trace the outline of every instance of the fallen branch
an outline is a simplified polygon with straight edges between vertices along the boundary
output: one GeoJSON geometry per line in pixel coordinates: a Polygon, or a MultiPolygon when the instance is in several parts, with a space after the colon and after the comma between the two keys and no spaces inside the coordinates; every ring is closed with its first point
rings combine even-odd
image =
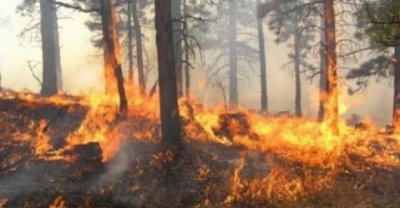
{"type": "Polygon", "coordinates": [[[46,132],[50,126],[50,125],[54,123],[66,113],[69,111],[67,110],[71,107],[68,105],[61,107],[60,109],[53,118],[53,119],[50,120],[43,129],[42,132],[46,132]]]}

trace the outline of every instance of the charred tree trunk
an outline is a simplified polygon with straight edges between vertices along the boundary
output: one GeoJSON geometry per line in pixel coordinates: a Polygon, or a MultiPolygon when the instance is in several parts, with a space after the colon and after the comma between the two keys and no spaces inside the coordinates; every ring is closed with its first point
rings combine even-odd
{"type": "Polygon", "coordinates": [[[104,69],[104,74],[105,94],[108,95],[113,95],[117,88],[117,84],[115,82],[113,68],[109,61],[105,61],[109,58],[108,57],[112,56],[109,51],[104,45],[103,47],[103,51],[104,69]]]}
{"type": "Polygon", "coordinates": [[[394,88],[393,107],[393,122],[394,126],[397,126],[400,122],[400,46],[396,46],[394,49],[395,58],[394,69],[394,88]]]}
{"type": "Polygon", "coordinates": [[[230,1],[229,4],[229,30],[228,34],[229,38],[229,63],[230,67],[229,74],[229,104],[230,108],[236,108],[238,104],[238,85],[237,62],[237,2],[235,1],[230,1]]]}
{"type": "Polygon", "coordinates": [[[326,60],[326,48],[325,29],[325,25],[323,16],[321,17],[321,21],[320,46],[320,76],[319,83],[320,95],[319,100],[318,119],[321,123],[322,122],[324,118],[324,95],[326,91],[327,82],[326,79],[326,65],[327,67],[326,60]]]}
{"type": "Polygon", "coordinates": [[[325,0],[324,5],[324,20],[325,28],[326,50],[326,62],[327,66],[326,70],[327,90],[327,97],[324,103],[324,121],[330,126],[332,130],[335,134],[339,133],[338,124],[339,119],[338,102],[338,98],[339,90],[337,72],[337,65],[336,42],[335,19],[334,0],[325,0]]]}
{"type": "Polygon", "coordinates": [[[125,115],[127,111],[127,100],[124,87],[124,81],[120,59],[120,47],[118,38],[118,34],[116,28],[117,22],[117,18],[115,13],[112,7],[112,0],[100,0],[100,12],[102,25],[102,29],[104,42],[104,49],[106,53],[104,62],[106,66],[110,66],[115,76],[117,84],[118,93],[120,100],[119,112],[121,115],[125,115]]]}
{"type": "Polygon", "coordinates": [[[181,4],[182,4],[181,0],[172,0],[172,14],[173,24],[172,22],[173,28],[173,38],[174,56],[176,60],[175,62],[176,74],[177,84],[177,88],[178,96],[181,97],[183,96],[183,80],[182,59],[182,49],[181,45],[182,33],[182,25],[180,21],[182,15],[181,14],[181,4]]]}
{"type": "MultiPolygon", "coordinates": [[[[187,36],[188,32],[188,26],[187,19],[188,18],[184,18],[184,25],[185,31],[184,42],[184,46],[185,66],[184,70],[185,74],[185,95],[188,101],[189,99],[190,101],[190,67],[189,62],[190,57],[189,56],[190,50],[187,36]]],[[[186,17],[188,13],[187,4],[186,0],[183,0],[184,14],[185,17],[186,17]]]]}
{"type": "Polygon", "coordinates": [[[297,20],[295,23],[294,44],[294,55],[295,61],[294,59],[295,77],[295,114],[297,117],[301,117],[302,115],[301,96],[301,85],[300,66],[300,37],[298,25],[298,24],[297,20]]]}
{"type": "Polygon", "coordinates": [[[318,121],[322,122],[324,119],[324,114],[325,116],[324,109],[324,99],[325,93],[327,89],[326,86],[327,86],[326,75],[326,67],[325,50],[323,50],[320,58],[321,59],[320,62],[321,67],[320,72],[319,86],[320,92],[319,104],[318,115],[318,121]]]}
{"type": "Polygon", "coordinates": [[[58,28],[57,11],[56,6],[47,0],[40,0],[41,20],[41,28],[42,50],[43,72],[42,78],[42,82],[41,95],[45,96],[49,96],[57,94],[62,88],[62,78],[60,56],[59,37],[58,28]]]}
{"type": "Polygon", "coordinates": [[[136,46],[138,73],[138,78],[140,95],[144,96],[145,94],[146,96],[146,84],[144,71],[143,50],[142,31],[141,26],[139,21],[138,10],[138,0],[132,0],[132,13],[134,24],[134,28],[136,40],[136,46]]]}
{"type": "Polygon", "coordinates": [[[132,24],[132,3],[134,2],[130,1],[128,3],[127,13],[128,23],[128,63],[129,67],[128,74],[128,79],[130,83],[133,83],[133,73],[134,75],[133,68],[133,38],[132,29],[133,31],[132,24]]]}
{"type": "MultiPolygon", "coordinates": [[[[266,55],[265,44],[263,26],[262,19],[258,18],[257,19],[258,38],[259,42],[259,50],[260,70],[260,74],[261,94],[261,111],[264,112],[268,112],[268,103],[267,88],[267,84],[266,63],[266,55]]],[[[260,0],[257,0],[257,5],[260,5],[260,0]]]]}
{"type": "Polygon", "coordinates": [[[181,145],[181,126],[179,116],[178,100],[176,78],[176,73],[173,44],[172,17],[171,13],[172,9],[171,0],[155,0],[155,15],[156,37],[158,64],[158,71],[160,98],[161,128],[162,141],[165,145],[170,146],[181,145]]]}

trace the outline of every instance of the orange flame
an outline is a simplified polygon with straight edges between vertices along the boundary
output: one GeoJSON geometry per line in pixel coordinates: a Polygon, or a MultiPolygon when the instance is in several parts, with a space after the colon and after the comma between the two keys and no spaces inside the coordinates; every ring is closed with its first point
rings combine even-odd
{"type": "Polygon", "coordinates": [[[62,196],[59,196],[52,202],[53,203],[49,205],[49,208],[66,208],[66,203],[63,197],[62,196]]]}
{"type": "MultiPolygon", "coordinates": [[[[260,115],[256,113],[239,110],[228,112],[222,107],[207,108],[201,105],[195,105],[190,101],[182,99],[179,103],[181,111],[181,115],[185,121],[184,129],[187,141],[208,142],[231,146],[241,146],[247,150],[260,152],[267,161],[268,172],[266,176],[253,179],[242,179],[239,173],[244,171],[245,162],[243,154],[240,158],[240,164],[233,173],[232,192],[225,203],[231,203],[241,197],[251,197],[284,198],[295,199],[303,195],[315,192],[329,186],[338,174],[342,173],[348,169],[359,170],[368,170],[371,166],[388,169],[398,167],[400,163],[396,155],[400,150],[400,133],[391,134],[389,141],[371,121],[365,124],[369,127],[365,129],[356,129],[341,119],[337,124],[341,134],[334,134],[326,122],[320,123],[311,117],[293,118],[287,116],[275,117],[260,115]],[[226,113],[243,114],[248,124],[243,135],[239,132],[243,124],[235,120],[228,120],[227,124],[221,123],[220,116],[226,113]],[[214,130],[227,126],[232,133],[232,139],[225,135],[217,135],[214,130]],[[350,155],[364,161],[363,165],[352,162],[350,155]],[[374,146],[379,145],[380,151],[374,150],[374,146]]],[[[138,96],[139,90],[132,90],[128,92],[129,100],[129,117],[126,121],[114,122],[119,98],[115,95],[103,95],[92,93],[84,95],[79,99],[71,99],[61,95],[44,99],[25,94],[14,95],[10,94],[2,94],[4,98],[24,99],[33,106],[42,103],[54,104],[55,106],[77,104],[90,108],[78,129],[67,136],[67,144],[62,149],[56,150],[51,146],[49,131],[43,131],[47,124],[43,119],[36,123],[30,120],[29,129],[35,132],[34,136],[18,132],[18,140],[30,142],[37,157],[50,160],[61,159],[73,163],[74,158],[68,158],[62,154],[66,151],[73,149],[76,145],[87,144],[91,142],[98,142],[103,152],[103,163],[111,160],[119,150],[124,141],[133,140],[147,141],[154,143],[158,142],[159,134],[157,127],[159,125],[158,96],[154,96],[151,100],[138,96]]],[[[343,104],[341,114],[348,108],[360,102],[361,97],[349,99],[344,97],[340,99],[343,104]]],[[[200,178],[213,173],[205,166],[199,169],[200,178]]]]}

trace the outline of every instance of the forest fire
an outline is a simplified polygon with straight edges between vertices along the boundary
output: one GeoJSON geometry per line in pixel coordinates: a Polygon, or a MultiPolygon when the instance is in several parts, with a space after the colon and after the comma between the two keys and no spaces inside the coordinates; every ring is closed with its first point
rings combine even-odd
{"type": "MultiPolygon", "coordinates": [[[[226,112],[221,109],[194,108],[194,104],[181,99],[180,106],[182,112],[181,119],[184,124],[185,142],[199,164],[197,169],[187,170],[185,177],[192,177],[193,183],[206,184],[204,202],[196,199],[192,202],[205,206],[215,204],[225,205],[239,203],[249,200],[285,200],[292,201],[304,197],[316,195],[327,190],[334,189],[337,183],[352,183],[353,189],[367,187],[384,174],[398,174],[400,148],[398,135],[381,132],[372,124],[365,124],[366,128],[358,129],[341,121],[340,126],[340,135],[332,133],[326,125],[309,118],[274,117],[243,111],[226,112]],[[220,180],[218,190],[225,190],[214,197],[210,197],[213,180],[220,180]],[[221,163],[216,166],[211,163],[221,163]]],[[[78,180],[88,174],[113,174],[109,171],[125,175],[123,180],[142,177],[151,170],[156,171],[160,166],[163,157],[153,148],[145,150],[147,145],[154,146],[159,140],[159,126],[156,99],[148,100],[129,100],[129,116],[124,120],[115,123],[117,103],[114,98],[91,94],[84,97],[57,96],[46,99],[39,99],[34,95],[18,93],[3,93],[0,102],[2,118],[1,161],[1,180],[12,180],[13,175],[37,173],[40,180],[52,181],[54,188],[69,189],[67,185],[55,181],[78,180]],[[57,167],[63,169],[65,173],[40,173],[32,167],[40,163],[48,163],[49,167],[57,167]],[[55,114],[46,119],[39,116],[44,112],[50,112],[52,107],[55,114]],[[66,134],[64,124],[76,127],[66,134]],[[138,147],[127,150],[123,147],[133,144],[138,147]],[[132,160],[135,166],[128,165],[128,160],[132,160]],[[14,118],[16,112],[25,112],[14,118]],[[55,135],[59,135],[59,141],[54,141],[55,135]],[[147,164],[141,163],[147,160],[152,161],[147,164]],[[137,152],[148,151],[145,155],[137,152]],[[96,143],[100,149],[96,151],[96,143]]],[[[59,192],[63,197],[57,197],[52,204],[48,202],[49,207],[66,207],[69,196],[59,192]]],[[[135,196],[146,189],[137,184],[131,184],[131,194],[135,196]]],[[[7,198],[6,190],[2,190],[0,198],[7,198]]],[[[13,196],[9,196],[8,203],[15,203],[13,196]]],[[[111,189],[107,192],[118,194],[111,189]]],[[[87,194],[95,192],[91,190],[87,194]]]]}
{"type": "MultiPolygon", "coordinates": [[[[199,1],[144,0],[42,1],[23,1],[16,9],[21,18],[40,16],[40,22],[20,33],[19,38],[24,39],[26,34],[36,30],[41,48],[42,79],[37,77],[31,61],[27,61],[31,74],[40,85],[40,91],[21,92],[0,86],[0,207],[49,208],[79,207],[85,208],[100,207],[293,207],[368,207],[399,206],[400,176],[400,50],[399,33],[396,24],[386,24],[389,16],[399,17],[400,4],[389,1],[345,5],[340,1],[287,1],[273,0],[266,2],[259,0],[209,2],[199,1]],[[61,44],[59,36],[58,13],[61,8],[88,14],[84,26],[99,33],[88,40],[102,53],[101,73],[104,79],[94,78],[90,84],[101,84],[104,89],[79,94],[64,86],[63,77],[69,71],[61,69],[61,44]],[[277,37],[275,43],[294,41],[287,55],[294,72],[294,115],[285,110],[275,115],[268,105],[267,80],[276,79],[267,68],[267,49],[264,34],[267,30],[277,37]],[[346,121],[342,116],[348,108],[362,101],[354,93],[359,92],[367,82],[365,78],[373,75],[385,77],[394,76],[394,87],[392,124],[383,130],[369,118],[361,121],[346,121]],[[256,76],[261,89],[260,111],[245,108],[238,96],[251,92],[238,88],[242,77],[251,81],[256,76]],[[302,77],[312,81],[315,76],[319,76],[319,83],[310,99],[318,104],[318,116],[302,111],[302,77]],[[368,61],[357,68],[346,62],[357,58],[352,56],[364,50],[376,50],[384,55],[368,61]],[[205,96],[211,85],[221,92],[224,104],[210,95],[213,104],[193,98],[205,96]],[[366,39],[370,47],[343,54],[341,50],[354,50],[352,43],[366,39]],[[147,90],[150,71],[157,66],[154,86],[147,90]],[[347,38],[347,19],[354,19],[352,38],[347,38]],[[347,80],[357,79],[355,90],[341,80],[344,74],[347,80]],[[206,68],[206,73],[193,74],[189,69],[206,68]],[[394,67],[390,72],[374,71],[373,67],[384,68],[394,67]],[[192,79],[197,80],[200,89],[191,89],[192,79]],[[390,47],[394,48],[394,58],[384,51],[390,47]],[[134,67],[137,67],[138,83],[134,81],[134,67]],[[311,56],[318,57],[318,61],[308,61],[311,56]],[[248,74],[254,68],[260,69],[255,74],[248,74]],[[342,96],[351,96],[352,101],[346,101],[342,96]],[[268,22],[268,30],[264,29],[264,20],[268,22]],[[128,77],[122,67],[128,66],[128,77]],[[342,88],[349,88],[347,95],[342,88]]],[[[76,70],[73,74],[74,82],[81,74],[76,70]]],[[[278,88],[288,87],[279,82],[278,88]]],[[[276,93],[282,98],[284,93],[276,93]]]]}

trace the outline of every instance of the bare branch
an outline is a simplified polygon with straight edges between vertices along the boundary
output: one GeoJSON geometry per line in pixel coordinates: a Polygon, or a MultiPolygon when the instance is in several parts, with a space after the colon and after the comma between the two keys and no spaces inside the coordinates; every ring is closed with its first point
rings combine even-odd
{"type": "Polygon", "coordinates": [[[33,25],[27,28],[26,28],[20,33],[18,35],[19,38],[23,38],[26,34],[33,30],[40,28],[40,23],[37,23],[33,25]]]}
{"type": "Polygon", "coordinates": [[[92,8],[86,9],[76,4],[72,5],[61,1],[51,0],[47,0],[50,2],[56,5],[70,9],[71,9],[82,12],[89,13],[100,13],[100,9],[98,8],[92,8]]]}
{"type": "Polygon", "coordinates": [[[198,17],[191,15],[186,14],[186,15],[183,16],[179,18],[175,18],[171,20],[174,22],[182,22],[186,19],[190,19],[203,22],[209,22],[212,20],[201,18],[203,17],[198,17]]]}
{"type": "Polygon", "coordinates": [[[342,58],[352,55],[359,54],[357,53],[363,52],[365,51],[374,49],[376,47],[370,46],[369,47],[363,48],[349,52],[348,53],[340,54],[339,57],[342,58]]]}
{"type": "Polygon", "coordinates": [[[28,66],[32,75],[37,81],[40,85],[41,86],[43,85],[42,81],[38,78],[34,72],[34,68],[38,65],[37,64],[33,66],[32,63],[32,61],[27,61],[28,66]]]}
{"type": "Polygon", "coordinates": [[[213,85],[214,87],[218,87],[220,89],[223,96],[224,101],[224,105],[225,109],[229,108],[227,106],[227,100],[225,86],[224,87],[221,80],[217,80],[213,85]]]}

